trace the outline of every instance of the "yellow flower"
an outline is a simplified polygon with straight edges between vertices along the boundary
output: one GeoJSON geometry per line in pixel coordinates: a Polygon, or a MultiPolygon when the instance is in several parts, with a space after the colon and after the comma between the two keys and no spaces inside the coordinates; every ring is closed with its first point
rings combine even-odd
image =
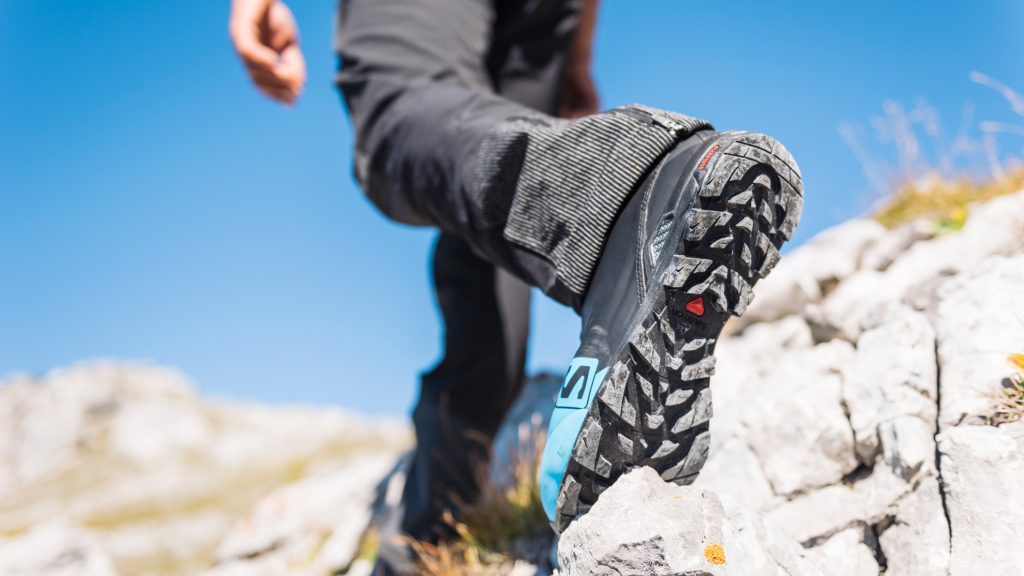
{"type": "Polygon", "coordinates": [[[1024,354],[1013,354],[1008,357],[1009,361],[1016,366],[1019,371],[1024,375],[1024,354]]]}

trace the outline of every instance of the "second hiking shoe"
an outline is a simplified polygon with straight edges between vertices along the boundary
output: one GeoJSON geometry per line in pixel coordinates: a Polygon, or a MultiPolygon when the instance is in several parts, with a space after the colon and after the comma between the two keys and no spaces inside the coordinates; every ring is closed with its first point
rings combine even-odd
{"type": "Polygon", "coordinates": [[[707,457],[711,411],[709,379],[713,372],[715,343],[729,315],[742,315],[752,298],[751,285],[768,274],[779,259],[779,247],[793,235],[803,204],[800,172],[786,148],[770,137],[754,133],[702,131],[681,142],[659,162],[623,208],[607,240],[582,308],[582,341],[557,398],[540,467],[540,493],[545,510],[557,533],[590,508],[603,490],[630,468],[649,465],[670,482],[692,483],[707,457]]]}

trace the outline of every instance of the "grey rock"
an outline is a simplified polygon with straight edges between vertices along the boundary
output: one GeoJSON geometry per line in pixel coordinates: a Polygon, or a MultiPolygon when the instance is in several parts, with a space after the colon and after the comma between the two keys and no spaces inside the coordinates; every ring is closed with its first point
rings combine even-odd
{"type": "Polygon", "coordinates": [[[718,575],[819,574],[821,569],[813,560],[805,559],[799,547],[778,537],[757,515],[724,505],[713,492],[666,483],[650,468],[639,468],[621,477],[612,487],[605,491],[587,514],[573,522],[560,538],[558,551],[563,576],[660,575],[718,575]]]}
{"type": "Polygon", "coordinates": [[[934,428],[937,412],[937,372],[935,356],[934,331],[925,315],[901,306],[889,306],[875,319],[876,325],[858,338],[856,356],[844,380],[842,392],[855,438],[857,457],[865,465],[872,466],[884,443],[886,448],[885,461],[891,466],[896,466],[908,473],[923,466],[934,468],[925,461],[934,461],[934,428]]]}
{"type": "Polygon", "coordinates": [[[1024,493],[1024,421],[998,428],[985,426],[960,426],[947,429],[939,435],[940,463],[952,536],[950,576],[989,574],[1016,576],[1024,575],[1024,493]]]}
{"type": "Polygon", "coordinates": [[[114,576],[116,572],[110,559],[93,536],[66,522],[56,521],[40,524],[21,536],[13,538],[0,538],[0,573],[9,576],[114,576]]]}
{"type": "Polygon", "coordinates": [[[812,544],[853,526],[868,525],[880,522],[892,514],[896,504],[912,491],[913,487],[883,467],[870,475],[854,482],[834,484],[791,497],[766,513],[767,518],[796,541],[806,544],[812,544]]]}
{"type": "Polygon", "coordinates": [[[864,324],[871,314],[877,314],[879,308],[899,299],[895,289],[887,287],[883,279],[884,273],[871,269],[857,271],[843,282],[826,298],[822,302],[809,306],[803,314],[814,331],[817,340],[822,341],[834,338],[840,338],[852,342],[856,341],[863,329],[864,324]]]}
{"type": "Polygon", "coordinates": [[[830,291],[833,286],[851,275],[861,267],[861,257],[867,249],[884,237],[886,230],[874,220],[858,219],[849,221],[819,234],[786,256],[766,279],[758,283],[754,290],[756,297],[744,316],[736,322],[739,327],[761,322],[770,322],[792,314],[799,314],[808,304],[820,301],[830,291]]]}
{"type": "Polygon", "coordinates": [[[804,350],[795,350],[777,359],[774,369],[763,374],[744,400],[751,408],[745,414],[748,443],[761,463],[774,492],[781,495],[804,491],[837,482],[857,467],[852,432],[843,410],[841,398],[842,375],[847,369],[854,356],[853,348],[847,342],[835,341],[804,350]]]}
{"type": "Polygon", "coordinates": [[[854,527],[842,531],[831,537],[822,544],[811,549],[810,554],[817,559],[820,564],[829,568],[828,572],[829,576],[879,576],[880,570],[872,549],[865,542],[865,529],[861,527],[854,527]]]}
{"type": "Polygon", "coordinates": [[[886,522],[888,524],[878,537],[879,545],[888,565],[886,575],[891,576],[932,576],[946,573],[950,557],[950,545],[949,528],[944,511],[937,479],[933,477],[925,479],[917,489],[897,504],[893,517],[886,522]]]}
{"type": "Polygon", "coordinates": [[[1010,258],[996,257],[984,260],[973,273],[958,275],[942,286],[937,293],[938,304],[932,312],[938,340],[938,357],[940,362],[942,395],[940,425],[943,429],[961,423],[982,423],[992,407],[992,396],[1000,391],[1003,381],[1014,372],[1006,359],[1009,353],[1018,351],[1024,341],[1024,254],[1010,258]]]}
{"type": "Polygon", "coordinates": [[[806,307],[805,314],[816,331],[824,337],[841,337],[853,342],[858,337],[866,316],[872,314],[877,307],[890,303],[911,300],[915,305],[927,301],[929,296],[919,288],[934,286],[941,277],[973,271],[981,260],[988,256],[1018,254],[1024,251],[1024,236],[1018,232],[1024,228],[1024,192],[1004,196],[983,204],[973,206],[966,224],[961,232],[914,243],[883,271],[863,266],[841,283],[832,294],[822,299],[820,304],[806,307]]]}
{"type": "Polygon", "coordinates": [[[372,503],[377,485],[394,464],[394,457],[385,455],[376,458],[360,457],[330,473],[311,476],[277,489],[258,502],[248,514],[229,531],[217,550],[215,567],[205,573],[210,576],[223,576],[227,574],[277,574],[287,571],[292,574],[320,574],[337,572],[348,567],[353,561],[359,541],[370,520],[372,503]]]}
{"type": "MultiPolygon", "coordinates": [[[[775,495],[762,469],[759,461],[745,441],[738,438],[733,438],[721,443],[713,444],[708,459],[693,485],[698,488],[715,491],[725,502],[752,511],[761,511],[769,509],[781,502],[781,497],[775,495]]],[[[711,419],[711,438],[716,438],[715,424],[718,419],[711,419]]]]}
{"type": "Polygon", "coordinates": [[[201,398],[178,371],[150,363],[97,361],[54,370],[40,378],[17,377],[0,384],[0,533],[18,533],[58,516],[75,525],[95,526],[90,537],[126,573],[140,573],[157,564],[169,573],[197,573],[209,565],[210,554],[239,516],[269,491],[294,477],[296,470],[312,475],[328,472],[345,459],[397,453],[408,441],[407,427],[394,422],[369,420],[338,409],[291,406],[271,407],[201,398]]]}
{"type": "Polygon", "coordinates": [[[861,263],[861,268],[884,271],[913,245],[920,241],[929,240],[935,236],[936,224],[922,218],[899,226],[888,232],[876,242],[866,248],[862,256],[861,263]]]}

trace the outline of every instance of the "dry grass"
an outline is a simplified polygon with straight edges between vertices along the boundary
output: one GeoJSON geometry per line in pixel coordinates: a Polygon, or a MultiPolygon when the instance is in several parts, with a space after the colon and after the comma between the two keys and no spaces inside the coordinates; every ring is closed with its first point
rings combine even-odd
{"type": "Polygon", "coordinates": [[[874,216],[877,221],[889,228],[918,219],[925,219],[935,222],[939,233],[959,230],[967,220],[969,204],[990,200],[998,196],[1017,192],[1024,189],[1024,169],[1018,168],[1007,172],[1000,177],[979,183],[967,179],[953,180],[945,179],[935,174],[899,187],[895,193],[883,203],[874,216]]]}
{"type": "Polygon", "coordinates": [[[1017,374],[1011,377],[1000,392],[994,395],[995,403],[992,414],[987,419],[989,424],[995,426],[1018,421],[1024,418],[1024,354],[1014,354],[1009,357],[1009,361],[1017,367],[1017,374]]]}
{"type": "MultiPolygon", "coordinates": [[[[923,219],[934,222],[937,234],[960,229],[967,220],[969,204],[989,200],[1000,195],[1016,192],[1024,188],[1024,168],[1018,146],[1024,127],[1014,123],[975,120],[973,106],[966,106],[958,127],[952,133],[942,124],[938,110],[920,98],[908,106],[896,101],[884,102],[882,114],[872,117],[869,130],[859,123],[842,123],[838,131],[858,159],[877,199],[874,217],[889,229],[914,220],[923,219]]],[[[1012,114],[1024,116],[1024,98],[1009,87],[979,72],[971,72],[970,80],[993,91],[1009,104],[1012,114]]]]}
{"type": "Polygon", "coordinates": [[[500,576],[512,570],[518,558],[536,564],[545,558],[550,545],[551,533],[540,501],[537,474],[543,443],[543,433],[536,433],[525,454],[521,452],[513,455],[512,484],[503,488],[484,483],[485,488],[478,502],[461,508],[458,520],[451,514],[446,515],[446,521],[453,529],[458,538],[436,545],[419,542],[411,544],[418,555],[421,573],[425,576],[500,576]]]}

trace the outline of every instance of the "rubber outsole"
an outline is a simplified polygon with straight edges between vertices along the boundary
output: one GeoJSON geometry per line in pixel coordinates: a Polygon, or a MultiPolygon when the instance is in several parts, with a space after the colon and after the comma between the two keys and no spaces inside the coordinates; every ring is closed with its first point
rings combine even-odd
{"type": "Polygon", "coordinates": [[[692,175],[699,191],[686,221],[670,240],[676,243],[672,259],[647,297],[654,299],[633,332],[630,341],[618,355],[589,409],[573,449],[557,498],[555,529],[560,533],[574,518],[585,513],[618,476],[634,467],[650,466],[666,480],[686,485],[694,480],[708,456],[712,407],[709,383],[714,370],[714,346],[729,315],[743,315],[753,296],[751,289],[757,280],[766,276],[779,260],[779,249],[793,234],[803,205],[800,171],[786,149],[771,137],[750,133],[728,133],[708,147],[692,175]]]}

